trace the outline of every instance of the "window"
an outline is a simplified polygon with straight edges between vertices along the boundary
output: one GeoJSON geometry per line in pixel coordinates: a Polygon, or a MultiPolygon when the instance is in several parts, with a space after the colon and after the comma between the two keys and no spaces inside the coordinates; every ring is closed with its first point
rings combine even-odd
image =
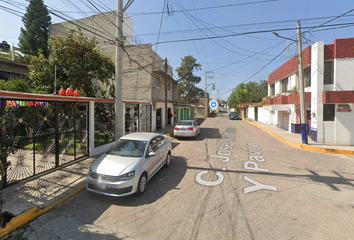
{"type": "Polygon", "coordinates": [[[169,92],[171,88],[171,82],[169,82],[168,87],[169,92]]]}
{"type": "Polygon", "coordinates": [[[324,104],[323,107],[323,121],[334,121],[335,113],[335,104],[324,104]]]}
{"type": "Polygon", "coordinates": [[[156,78],[157,87],[161,86],[160,85],[160,77],[158,75],[156,78]]]}
{"type": "Polygon", "coordinates": [[[274,84],[273,84],[271,85],[270,86],[270,96],[274,95],[274,84]]]}
{"type": "Polygon", "coordinates": [[[310,87],[311,85],[311,68],[309,67],[310,68],[306,68],[304,71],[304,77],[303,75],[304,79],[305,87],[310,87]]]}
{"type": "Polygon", "coordinates": [[[157,136],[158,142],[157,143],[158,149],[162,147],[165,143],[166,140],[165,139],[163,136],[157,136]]]}
{"type": "Polygon", "coordinates": [[[288,78],[284,78],[286,79],[281,80],[281,87],[282,93],[286,92],[288,89],[288,78]]]}
{"type": "Polygon", "coordinates": [[[156,152],[158,149],[158,141],[157,137],[156,137],[152,139],[149,145],[149,152],[148,150],[149,154],[151,152],[156,152]]]}
{"type": "Polygon", "coordinates": [[[333,84],[333,61],[328,61],[330,62],[324,62],[324,84],[333,84]]]}

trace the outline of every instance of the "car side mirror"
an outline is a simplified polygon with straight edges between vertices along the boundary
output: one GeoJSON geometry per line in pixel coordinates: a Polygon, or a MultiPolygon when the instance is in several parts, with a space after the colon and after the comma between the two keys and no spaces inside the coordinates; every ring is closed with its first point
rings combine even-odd
{"type": "Polygon", "coordinates": [[[155,152],[151,152],[147,155],[150,157],[152,157],[156,155],[156,153],[155,152]]]}

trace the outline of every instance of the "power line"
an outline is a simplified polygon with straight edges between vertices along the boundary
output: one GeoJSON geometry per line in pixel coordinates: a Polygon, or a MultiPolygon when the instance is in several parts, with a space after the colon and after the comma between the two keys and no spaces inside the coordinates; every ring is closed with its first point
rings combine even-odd
{"type": "MultiPolygon", "coordinates": [[[[204,10],[220,8],[227,8],[237,6],[246,5],[262,3],[271,2],[281,1],[279,0],[267,0],[263,1],[250,2],[242,3],[232,4],[226,5],[216,6],[200,8],[190,9],[184,11],[195,11],[204,10]]],[[[129,13],[130,17],[131,16],[137,15],[135,16],[144,15],[148,15],[161,14],[161,12],[150,12],[145,13],[129,13]]],[[[184,12],[181,10],[179,11],[173,11],[176,12],[184,12]]]]}
{"type": "MultiPolygon", "coordinates": [[[[291,27],[293,28],[285,28],[269,30],[255,31],[248,32],[238,33],[233,34],[216,36],[201,38],[195,38],[185,39],[173,40],[158,42],[153,44],[153,45],[158,44],[173,43],[177,42],[192,41],[209,40],[214,39],[231,37],[247,35],[253,34],[266,33],[272,32],[283,31],[295,30],[297,28],[291,27]]],[[[354,23],[343,23],[341,24],[337,24],[321,26],[322,27],[336,26],[345,25],[353,25],[354,23]]],[[[302,27],[305,28],[314,28],[312,27],[302,27]]]]}
{"type": "MultiPolygon", "coordinates": [[[[290,44],[276,56],[270,61],[261,68],[256,72],[248,78],[242,82],[240,83],[243,83],[247,81],[253,77],[267,66],[283,53],[294,43],[292,43],[290,44]]],[[[223,94],[228,92],[231,91],[237,87],[237,86],[229,90],[222,93],[223,94]]]]}

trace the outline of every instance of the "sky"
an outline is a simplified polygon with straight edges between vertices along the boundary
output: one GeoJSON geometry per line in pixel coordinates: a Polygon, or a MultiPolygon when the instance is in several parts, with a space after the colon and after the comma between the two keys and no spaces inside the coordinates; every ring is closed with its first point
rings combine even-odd
{"type": "MultiPolygon", "coordinates": [[[[196,86],[204,90],[206,79],[208,84],[217,84],[214,91],[212,85],[208,85],[208,91],[212,99],[227,100],[233,90],[238,84],[253,81],[267,80],[269,74],[285,63],[289,59],[297,54],[296,35],[296,22],[300,21],[302,36],[302,49],[319,41],[324,41],[324,44],[332,44],[335,39],[354,37],[354,0],[331,1],[327,0],[223,0],[219,1],[202,0],[134,0],[126,11],[134,21],[134,31],[137,37],[144,42],[153,44],[153,49],[162,59],[167,58],[169,65],[175,69],[179,67],[183,58],[191,54],[201,65],[202,70],[193,73],[203,79],[196,86]],[[279,36],[295,40],[286,40],[271,33],[276,32],[279,36]]],[[[110,0],[43,0],[49,10],[56,10],[66,15],[68,19],[79,19],[102,12],[117,10],[117,2],[110,0]]],[[[6,41],[11,45],[17,46],[21,27],[23,27],[22,19],[30,0],[0,0],[0,20],[1,24],[0,41],[6,41]]],[[[61,18],[52,15],[52,23],[64,22],[61,18]]],[[[178,75],[174,71],[174,79],[178,80],[178,75]]],[[[124,0],[122,6],[126,6],[128,1],[124,0]]]]}

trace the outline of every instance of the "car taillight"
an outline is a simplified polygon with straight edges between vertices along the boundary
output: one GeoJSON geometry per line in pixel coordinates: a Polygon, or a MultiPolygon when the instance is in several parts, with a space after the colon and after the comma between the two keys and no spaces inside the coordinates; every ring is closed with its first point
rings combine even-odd
{"type": "Polygon", "coordinates": [[[193,127],[189,127],[188,130],[193,130],[193,127]]]}
{"type": "Polygon", "coordinates": [[[179,128],[178,127],[174,127],[174,130],[178,130],[179,128]]]}

